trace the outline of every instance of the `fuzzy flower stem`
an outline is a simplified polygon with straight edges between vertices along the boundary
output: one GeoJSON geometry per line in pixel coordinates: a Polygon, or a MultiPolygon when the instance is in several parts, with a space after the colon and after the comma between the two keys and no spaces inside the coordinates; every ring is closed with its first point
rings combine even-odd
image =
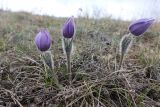
{"type": "Polygon", "coordinates": [[[62,85],[59,84],[58,77],[54,71],[55,70],[51,68],[50,71],[51,69],[52,75],[51,73],[52,77],[52,78],[59,89],[62,89],[62,85]]]}
{"type": "Polygon", "coordinates": [[[124,36],[123,36],[120,43],[120,60],[118,70],[120,70],[122,66],[125,55],[128,51],[130,46],[131,46],[133,40],[133,36],[132,38],[131,34],[129,34],[124,36]]]}
{"type": "Polygon", "coordinates": [[[118,69],[119,71],[121,69],[123,62],[125,53],[122,53],[120,57],[120,61],[118,69]]]}
{"type": "Polygon", "coordinates": [[[67,70],[69,74],[69,79],[71,85],[72,78],[71,65],[70,57],[70,53],[68,53],[67,56],[67,70]]]}
{"type": "Polygon", "coordinates": [[[41,55],[42,57],[41,56],[45,69],[45,74],[48,79],[49,75],[51,75],[51,78],[54,82],[56,86],[60,89],[62,89],[62,85],[59,84],[58,76],[56,74],[54,70],[54,64],[53,59],[51,53],[52,52],[46,53],[46,52],[41,55]],[[47,67],[48,69],[50,71],[47,71],[47,67]]]}
{"type": "Polygon", "coordinates": [[[72,81],[71,83],[72,79],[71,65],[71,54],[73,42],[73,38],[71,38],[71,40],[67,39],[64,39],[65,50],[67,61],[67,71],[69,74],[69,81],[71,85],[72,81]]]}

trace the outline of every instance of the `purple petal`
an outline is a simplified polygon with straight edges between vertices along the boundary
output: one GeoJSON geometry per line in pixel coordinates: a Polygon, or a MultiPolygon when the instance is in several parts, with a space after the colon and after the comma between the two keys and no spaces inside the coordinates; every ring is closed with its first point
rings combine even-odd
{"type": "Polygon", "coordinates": [[[40,51],[46,51],[50,48],[51,44],[51,38],[49,33],[45,30],[41,30],[36,36],[35,39],[35,43],[40,51]]]}
{"type": "Polygon", "coordinates": [[[62,31],[62,35],[66,38],[72,38],[74,36],[75,30],[75,26],[74,19],[75,18],[71,17],[67,19],[63,26],[62,31]]]}
{"type": "Polygon", "coordinates": [[[154,19],[142,19],[138,20],[130,24],[129,29],[129,30],[133,35],[137,36],[141,35],[149,28],[152,23],[153,23],[154,19]]]}

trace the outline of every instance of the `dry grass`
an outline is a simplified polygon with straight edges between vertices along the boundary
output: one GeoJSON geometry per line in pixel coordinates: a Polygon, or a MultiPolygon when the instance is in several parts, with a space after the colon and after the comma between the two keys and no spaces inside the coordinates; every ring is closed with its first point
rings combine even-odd
{"type": "Polygon", "coordinates": [[[119,58],[117,52],[120,39],[124,34],[128,33],[127,27],[130,23],[118,20],[113,20],[109,18],[98,20],[83,18],[76,19],[77,31],[76,38],[74,42],[74,51],[72,57],[72,61],[73,83],[71,86],[68,81],[68,74],[66,71],[66,59],[62,50],[60,29],[65,19],[52,17],[33,15],[24,12],[16,13],[6,12],[0,11],[0,22],[0,65],[0,105],[8,107],[49,107],[135,107],[133,106],[142,107],[160,107],[160,31],[159,33],[160,24],[158,23],[154,24],[151,29],[147,31],[143,37],[136,38],[123,64],[123,69],[119,71],[117,70],[119,58]],[[52,36],[53,42],[51,50],[54,56],[55,65],[55,69],[59,78],[60,83],[63,85],[64,89],[60,90],[47,78],[45,78],[44,71],[44,67],[42,62],[40,59],[40,55],[34,43],[34,38],[39,29],[44,27],[48,29],[52,36]]]}

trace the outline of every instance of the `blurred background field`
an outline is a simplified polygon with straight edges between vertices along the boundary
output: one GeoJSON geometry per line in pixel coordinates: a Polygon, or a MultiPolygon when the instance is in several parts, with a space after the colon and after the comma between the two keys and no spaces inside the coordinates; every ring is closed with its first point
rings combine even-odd
{"type": "Polygon", "coordinates": [[[83,16],[78,16],[75,18],[76,26],[76,37],[74,43],[74,49],[72,56],[73,85],[68,85],[68,75],[66,71],[66,59],[63,53],[61,38],[61,28],[66,18],[61,18],[44,15],[35,15],[25,12],[14,12],[1,10],[0,13],[0,105],[5,107],[17,107],[21,106],[26,107],[131,107],[135,106],[140,107],[160,107],[160,24],[157,19],[154,24],[150,27],[144,35],[138,38],[135,38],[133,45],[126,57],[124,62],[122,71],[125,75],[116,75],[119,60],[118,47],[120,40],[123,35],[128,34],[128,27],[131,21],[126,21],[109,17],[101,18],[90,18],[87,14],[83,16]],[[52,36],[52,45],[51,50],[54,57],[55,65],[55,69],[58,75],[60,82],[64,87],[64,90],[60,90],[44,76],[44,69],[42,61],[40,59],[40,53],[37,49],[34,43],[34,38],[35,36],[41,28],[47,28],[52,36]],[[127,86],[129,81],[129,87],[127,86]]]}

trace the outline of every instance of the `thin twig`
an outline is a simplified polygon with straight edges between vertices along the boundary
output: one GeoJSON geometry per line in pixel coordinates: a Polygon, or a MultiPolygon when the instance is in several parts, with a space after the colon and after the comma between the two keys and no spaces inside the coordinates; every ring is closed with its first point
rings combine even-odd
{"type": "Polygon", "coordinates": [[[127,87],[131,96],[134,106],[134,107],[138,107],[137,106],[134,99],[132,95],[132,91],[131,93],[132,89],[132,88],[129,82],[123,73],[122,74],[122,75],[125,79],[127,83],[128,87],[127,87]]]}
{"type": "Polygon", "coordinates": [[[11,97],[15,103],[16,102],[20,107],[23,107],[21,103],[14,97],[14,93],[12,91],[5,89],[3,90],[9,93],[10,93],[11,97]]]}

